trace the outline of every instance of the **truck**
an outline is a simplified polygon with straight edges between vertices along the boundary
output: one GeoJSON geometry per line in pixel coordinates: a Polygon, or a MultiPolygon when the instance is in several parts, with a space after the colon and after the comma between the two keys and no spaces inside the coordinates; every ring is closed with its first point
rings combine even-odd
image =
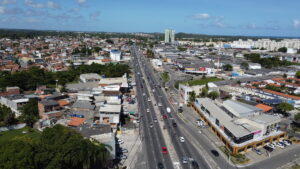
{"type": "Polygon", "coordinates": [[[171,110],[168,106],[166,109],[167,113],[171,113],[171,110]]]}

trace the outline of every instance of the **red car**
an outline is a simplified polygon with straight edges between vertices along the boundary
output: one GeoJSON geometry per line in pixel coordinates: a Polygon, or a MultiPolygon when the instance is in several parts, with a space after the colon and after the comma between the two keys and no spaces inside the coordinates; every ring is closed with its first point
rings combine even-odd
{"type": "Polygon", "coordinates": [[[162,153],[164,154],[168,154],[168,151],[166,147],[162,147],[162,153]]]}
{"type": "Polygon", "coordinates": [[[165,115],[161,116],[165,119],[167,119],[167,115],[165,115]]]}

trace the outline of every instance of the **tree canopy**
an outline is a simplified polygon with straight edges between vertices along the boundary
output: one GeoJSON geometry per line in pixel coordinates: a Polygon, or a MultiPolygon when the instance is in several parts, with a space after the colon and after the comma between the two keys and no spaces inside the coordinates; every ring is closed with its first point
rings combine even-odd
{"type": "Polygon", "coordinates": [[[15,120],[15,115],[11,110],[11,109],[5,106],[0,104],[0,126],[8,126],[13,124],[17,122],[16,118],[15,120]]]}
{"type": "Polygon", "coordinates": [[[213,100],[214,100],[219,97],[219,93],[217,91],[213,91],[209,93],[208,96],[210,98],[213,100]]]}
{"type": "Polygon", "coordinates": [[[111,63],[103,65],[98,64],[86,65],[82,65],[78,67],[74,67],[67,71],[51,72],[46,71],[37,67],[31,67],[29,70],[12,73],[0,72],[0,88],[4,89],[5,87],[12,86],[17,86],[24,90],[35,90],[37,86],[44,85],[55,85],[58,79],[58,84],[63,86],[68,83],[74,81],[78,78],[80,74],[87,73],[97,73],[105,76],[106,77],[121,77],[125,73],[130,74],[130,67],[126,64],[113,64],[111,63]]]}
{"type": "Polygon", "coordinates": [[[291,104],[287,103],[280,103],[277,107],[278,109],[284,112],[293,110],[294,108],[291,104]]]}
{"type": "Polygon", "coordinates": [[[22,115],[21,115],[19,119],[24,122],[25,122],[27,126],[32,127],[33,127],[34,123],[39,119],[38,102],[36,99],[30,99],[28,103],[21,108],[22,115]]]}
{"type": "Polygon", "coordinates": [[[278,49],[278,52],[286,53],[287,52],[287,48],[286,47],[282,47],[278,49]]]}
{"type": "Polygon", "coordinates": [[[232,71],[233,69],[232,65],[228,64],[224,65],[223,66],[223,70],[228,71],[232,71]]]}
{"type": "Polygon", "coordinates": [[[262,58],[261,59],[260,54],[255,53],[251,53],[249,54],[245,54],[244,57],[248,60],[249,60],[254,63],[258,63],[262,65],[262,66],[266,68],[270,68],[282,66],[286,66],[298,64],[296,63],[291,62],[284,60],[282,61],[278,58],[280,57],[273,56],[275,57],[267,58],[262,58]]]}
{"type": "Polygon", "coordinates": [[[90,169],[107,168],[109,161],[109,153],[103,144],[96,145],[87,139],[84,139],[82,135],[74,130],[60,125],[57,125],[52,128],[46,128],[37,140],[33,142],[29,142],[22,137],[18,139],[7,142],[0,147],[0,168],[7,169],[11,168],[30,169],[56,169],[60,168],[69,169],[90,169]]]}

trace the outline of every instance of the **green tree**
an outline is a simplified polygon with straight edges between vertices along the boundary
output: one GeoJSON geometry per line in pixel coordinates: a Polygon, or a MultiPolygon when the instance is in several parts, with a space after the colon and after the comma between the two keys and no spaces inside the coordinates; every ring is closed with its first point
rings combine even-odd
{"type": "Polygon", "coordinates": [[[300,78],[300,71],[297,71],[295,76],[298,78],[300,78]]]}
{"type": "Polygon", "coordinates": [[[278,49],[278,52],[286,53],[287,52],[287,48],[286,47],[282,47],[278,49]]]}
{"type": "Polygon", "coordinates": [[[280,103],[277,107],[277,109],[282,110],[280,111],[285,112],[289,111],[294,110],[294,108],[291,104],[287,103],[280,103]]]}
{"type": "Polygon", "coordinates": [[[110,44],[114,44],[114,41],[110,39],[107,39],[106,42],[110,44]]]}
{"type": "Polygon", "coordinates": [[[189,95],[189,102],[191,103],[195,102],[196,96],[196,94],[193,90],[189,95]]]}
{"type": "Polygon", "coordinates": [[[213,100],[214,100],[219,97],[219,93],[217,91],[213,91],[209,93],[208,96],[210,98],[213,100]]]}
{"type": "Polygon", "coordinates": [[[242,62],[241,65],[242,68],[246,70],[250,69],[249,68],[249,66],[248,62],[242,62]]]}
{"type": "Polygon", "coordinates": [[[294,117],[295,121],[298,123],[300,123],[300,113],[297,113],[294,117]]]}
{"type": "Polygon", "coordinates": [[[200,94],[200,97],[207,97],[208,95],[209,88],[208,87],[204,87],[203,89],[202,87],[202,90],[200,94]]]}
{"type": "Polygon", "coordinates": [[[223,70],[226,71],[232,71],[233,69],[232,65],[228,64],[224,65],[223,66],[223,70]]]}
{"type": "Polygon", "coordinates": [[[30,99],[28,103],[21,108],[21,111],[22,113],[20,117],[20,120],[26,123],[26,125],[32,128],[35,122],[39,119],[38,104],[37,100],[35,99],[30,99]]]}

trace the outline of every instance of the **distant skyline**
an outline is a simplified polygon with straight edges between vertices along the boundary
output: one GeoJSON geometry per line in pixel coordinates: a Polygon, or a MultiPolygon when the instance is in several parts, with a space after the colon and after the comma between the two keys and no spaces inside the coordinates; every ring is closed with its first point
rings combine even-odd
{"type": "Polygon", "coordinates": [[[272,36],[295,37],[300,37],[300,15],[299,11],[300,1],[290,0],[281,1],[277,0],[189,0],[182,1],[176,0],[151,0],[149,1],[137,0],[62,0],[0,0],[0,28],[32,29],[47,30],[95,31],[114,32],[159,32],[163,33],[166,28],[170,28],[178,32],[192,33],[214,35],[233,35],[256,36],[272,36]]]}

